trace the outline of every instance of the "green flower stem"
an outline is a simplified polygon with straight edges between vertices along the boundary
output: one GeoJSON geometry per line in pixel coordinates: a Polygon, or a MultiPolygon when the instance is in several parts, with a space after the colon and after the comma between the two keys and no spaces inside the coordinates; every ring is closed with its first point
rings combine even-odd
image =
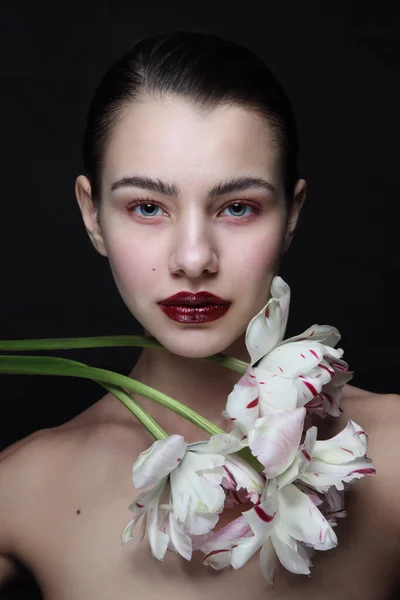
{"type": "MultiPolygon", "coordinates": [[[[136,417],[157,440],[169,436],[150,415],[132,398],[120,388],[124,388],[142,395],[176,412],[211,435],[225,433],[223,430],[193,410],[176,400],[138,381],[123,375],[106,370],[87,366],[82,363],[68,359],[53,357],[21,356],[0,356],[0,373],[11,374],[32,374],[70,376],[92,379],[116,396],[136,417]]],[[[265,468],[251,453],[250,448],[244,448],[237,453],[260,473],[265,468]]]]}
{"type": "MultiPolygon", "coordinates": [[[[118,347],[122,346],[152,348],[164,348],[156,339],[148,336],[121,335],[119,336],[98,336],[78,338],[50,338],[38,339],[18,340],[0,341],[0,351],[24,351],[78,349],[100,347],[118,347]]],[[[231,369],[241,374],[245,373],[248,363],[232,357],[228,357],[220,353],[205,358],[205,359],[231,369]]]]}
{"type": "Polygon", "coordinates": [[[118,387],[113,385],[108,384],[97,381],[97,382],[119,399],[135,416],[156,440],[160,440],[169,436],[154,419],[141,407],[139,403],[118,387]]]}
{"type": "Polygon", "coordinates": [[[16,351],[47,350],[73,349],[86,348],[122,346],[153,347],[164,348],[155,338],[146,336],[124,335],[119,336],[101,336],[70,338],[48,338],[36,339],[16,340],[0,341],[0,351],[16,351]]]}
{"type": "Polygon", "coordinates": [[[264,471],[264,467],[252,453],[249,447],[246,447],[236,453],[238,454],[256,470],[261,473],[264,471]]]}
{"type": "Polygon", "coordinates": [[[0,357],[0,373],[15,374],[35,374],[69,376],[91,379],[102,383],[106,383],[138,393],[172,410],[202,429],[212,435],[226,432],[189,407],[155,389],[129,377],[107,370],[87,366],[82,363],[68,359],[53,357],[21,356],[13,356],[5,355],[0,357]]]}

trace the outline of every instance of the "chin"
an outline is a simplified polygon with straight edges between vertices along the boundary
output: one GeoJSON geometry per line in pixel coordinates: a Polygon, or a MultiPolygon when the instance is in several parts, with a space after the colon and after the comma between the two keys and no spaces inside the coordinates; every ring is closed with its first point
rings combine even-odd
{"type": "Polygon", "coordinates": [[[236,340],[239,335],[232,339],[232,335],[228,335],[224,336],[221,332],[212,332],[205,330],[200,331],[198,330],[186,331],[181,330],[172,334],[158,335],[157,340],[170,352],[179,356],[187,358],[205,358],[220,353],[225,353],[226,349],[230,347],[236,340]]]}

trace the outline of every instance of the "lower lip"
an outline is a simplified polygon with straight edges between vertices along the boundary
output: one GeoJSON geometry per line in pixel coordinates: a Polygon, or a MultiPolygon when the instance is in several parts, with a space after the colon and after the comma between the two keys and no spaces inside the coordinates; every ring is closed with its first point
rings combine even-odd
{"type": "Polygon", "coordinates": [[[181,323],[205,323],[214,321],[222,317],[228,311],[230,304],[224,305],[209,305],[198,307],[181,306],[177,305],[170,306],[160,305],[161,310],[171,319],[181,323]]]}

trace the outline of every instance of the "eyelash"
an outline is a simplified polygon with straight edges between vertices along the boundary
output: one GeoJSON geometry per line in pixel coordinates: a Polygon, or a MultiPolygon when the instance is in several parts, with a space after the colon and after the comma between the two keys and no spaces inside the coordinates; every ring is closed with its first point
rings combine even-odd
{"type": "MultiPolygon", "coordinates": [[[[125,208],[129,214],[137,207],[147,205],[152,205],[163,210],[161,206],[150,198],[145,198],[137,200],[125,208]]],[[[236,201],[230,203],[221,210],[225,210],[231,206],[243,206],[252,208],[254,214],[259,214],[262,210],[260,206],[249,202],[241,201],[236,201]]],[[[247,217],[251,216],[251,212],[250,214],[236,216],[230,215],[235,219],[243,219],[247,217]]],[[[142,215],[137,215],[142,217],[145,220],[150,220],[159,215],[151,215],[146,217],[142,215]]]]}

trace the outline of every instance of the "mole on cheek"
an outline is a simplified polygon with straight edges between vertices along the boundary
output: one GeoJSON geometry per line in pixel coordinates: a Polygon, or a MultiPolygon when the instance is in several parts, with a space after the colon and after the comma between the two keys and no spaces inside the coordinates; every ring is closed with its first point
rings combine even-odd
{"type": "Polygon", "coordinates": [[[153,271],[155,271],[155,268],[152,268],[153,271]]]}
{"type": "Polygon", "coordinates": [[[77,515],[81,514],[81,512],[78,508],[78,510],[76,510],[76,514],[79,514],[77,515]]]}

